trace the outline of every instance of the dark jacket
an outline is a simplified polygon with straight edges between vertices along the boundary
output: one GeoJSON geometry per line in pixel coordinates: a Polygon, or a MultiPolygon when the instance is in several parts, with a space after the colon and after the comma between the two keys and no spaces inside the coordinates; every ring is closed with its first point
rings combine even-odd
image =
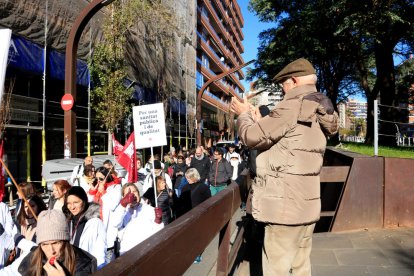
{"type": "Polygon", "coordinates": [[[220,186],[228,183],[231,179],[233,170],[231,165],[228,161],[223,158],[220,161],[214,160],[210,168],[209,179],[210,185],[215,186],[217,185],[220,186]]]}
{"type": "Polygon", "coordinates": [[[177,208],[177,216],[182,215],[194,208],[198,205],[206,200],[211,197],[211,192],[208,186],[200,181],[199,182],[191,184],[186,185],[182,190],[182,192],[178,202],[179,206],[177,208]]]}
{"type": "Polygon", "coordinates": [[[209,177],[209,173],[211,164],[210,159],[209,157],[203,154],[203,158],[200,160],[199,160],[195,157],[194,157],[191,159],[190,168],[196,168],[199,173],[201,182],[203,182],[209,177]]]}
{"type": "Polygon", "coordinates": [[[173,167],[174,172],[173,173],[173,177],[172,181],[174,185],[174,189],[178,188],[178,187],[180,183],[182,178],[184,177],[185,173],[186,172],[188,167],[187,166],[185,163],[175,163],[173,167]],[[184,173],[181,175],[177,175],[177,173],[181,173],[179,172],[184,173]]]}
{"type": "MultiPolygon", "coordinates": [[[[75,271],[74,275],[79,276],[90,275],[95,272],[96,272],[97,264],[96,258],[87,252],[75,246],[73,246],[75,253],[75,260],[76,264],[75,271]]],[[[17,271],[22,275],[28,275],[27,273],[31,264],[31,260],[34,250],[38,247],[33,247],[31,252],[23,259],[17,271]]],[[[43,275],[47,275],[45,271],[43,275]]],[[[68,272],[67,275],[71,275],[68,272]]],[[[44,264],[46,261],[44,259],[44,264]]]]}
{"type": "MultiPolygon", "coordinates": [[[[173,197],[175,196],[170,197],[169,195],[170,189],[166,188],[158,195],[157,200],[158,208],[159,206],[162,210],[163,215],[162,218],[162,222],[166,225],[171,222],[173,218],[172,215],[173,201],[174,203],[173,197]]],[[[154,189],[155,188],[151,187],[144,193],[143,198],[148,199],[152,207],[155,207],[155,198],[154,189]]]]}

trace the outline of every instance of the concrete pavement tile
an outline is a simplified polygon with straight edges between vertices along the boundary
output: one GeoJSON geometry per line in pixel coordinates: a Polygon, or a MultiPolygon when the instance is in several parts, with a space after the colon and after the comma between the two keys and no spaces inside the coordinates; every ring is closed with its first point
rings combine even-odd
{"type": "Polygon", "coordinates": [[[400,232],[392,235],[392,239],[396,241],[401,247],[406,248],[414,248],[414,235],[409,234],[405,232],[400,232]]]}
{"type": "Polygon", "coordinates": [[[365,237],[350,238],[351,242],[352,243],[354,248],[359,249],[364,249],[362,248],[369,249],[374,249],[374,248],[378,249],[380,248],[378,243],[371,237],[367,235],[363,236],[365,237]]]}
{"type": "Polygon", "coordinates": [[[340,276],[364,276],[371,275],[366,266],[312,266],[312,276],[333,276],[331,275],[340,276]]]}
{"type": "Polygon", "coordinates": [[[353,246],[350,240],[346,237],[339,235],[334,235],[336,236],[317,237],[319,236],[313,237],[313,248],[327,249],[348,248],[353,248],[353,246]]]}
{"type": "Polygon", "coordinates": [[[368,267],[368,271],[370,271],[372,275],[385,276],[410,276],[414,275],[414,266],[410,266],[412,267],[368,267]]]}
{"type": "Polygon", "coordinates": [[[311,264],[314,265],[338,265],[338,263],[335,255],[333,251],[332,250],[320,249],[312,249],[311,256],[311,264]]]}
{"type": "Polygon", "coordinates": [[[334,251],[339,264],[340,265],[358,266],[365,265],[377,265],[386,266],[391,264],[387,257],[383,253],[381,250],[377,249],[338,249],[334,251]]]}
{"type": "Polygon", "coordinates": [[[387,257],[391,264],[400,266],[413,265],[414,265],[414,248],[410,248],[412,249],[381,249],[381,250],[386,257],[387,257]]]}
{"type": "Polygon", "coordinates": [[[387,234],[389,235],[385,235],[371,236],[373,240],[380,248],[385,249],[401,249],[402,247],[400,241],[396,240],[393,235],[396,235],[394,234],[387,234]]]}

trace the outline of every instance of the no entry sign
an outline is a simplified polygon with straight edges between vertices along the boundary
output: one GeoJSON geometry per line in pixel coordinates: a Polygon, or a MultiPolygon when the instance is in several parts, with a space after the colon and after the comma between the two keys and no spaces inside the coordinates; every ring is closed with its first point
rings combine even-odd
{"type": "Polygon", "coordinates": [[[71,94],[66,94],[62,97],[61,102],[61,106],[64,111],[68,111],[72,109],[74,102],[74,100],[71,94]]]}

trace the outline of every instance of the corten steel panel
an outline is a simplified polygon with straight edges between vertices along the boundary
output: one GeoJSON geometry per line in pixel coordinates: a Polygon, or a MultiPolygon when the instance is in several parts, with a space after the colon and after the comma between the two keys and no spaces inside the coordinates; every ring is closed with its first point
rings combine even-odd
{"type": "Polygon", "coordinates": [[[385,158],[385,184],[384,191],[385,189],[384,202],[384,227],[414,226],[414,159],[390,158],[385,158]]]}
{"type": "Polygon", "coordinates": [[[351,230],[365,228],[381,228],[383,225],[383,187],[384,179],[383,175],[384,165],[384,159],[380,157],[355,157],[348,178],[336,215],[332,228],[332,232],[351,230]]]}
{"type": "MultiPolygon", "coordinates": [[[[109,264],[94,274],[95,275],[182,275],[193,262],[196,256],[201,253],[216,235],[231,219],[234,213],[241,204],[238,185],[233,182],[228,188],[207,200],[166,227],[109,264]]],[[[225,260],[222,264],[228,264],[225,260]]],[[[228,252],[224,258],[228,257],[228,252]]]]}
{"type": "Polygon", "coordinates": [[[350,166],[325,166],[321,168],[320,177],[320,182],[345,182],[347,178],[350,168],[350,166]]]}

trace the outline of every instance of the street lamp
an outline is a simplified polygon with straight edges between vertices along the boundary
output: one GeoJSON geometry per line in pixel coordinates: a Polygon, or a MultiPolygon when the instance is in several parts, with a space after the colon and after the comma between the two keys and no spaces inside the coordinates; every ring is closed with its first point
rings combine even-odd
{"type": "MultiPolygon", "coordinates": [[[[250,61],[242,64],[234,68],[227,71],[225,71],[221,74],[208,80],[200,89],[197,95],[197,99],[196,104],[197,108],[196,109],[196,118],[197,124],[200,128],[200,124],[202,116],[202,109],[201,111],[202,105],[202,97],[205,90],[210,84],[223,78],[226,76],[231,74],[254,62],[254,60],[250,61]]],[[[197,145],[201,147],[201,133],[199,129],[197,131],[197,145]]]]}
{"type": "MultiPolygon", "coordinates": [[[[65,66],[65,94],[71,94],[75,102],[76,100],[76,71],[77,51],[80,38],[85,27],[91,18],[101,9],[105,6],[110,4],[115,0],[94,0],[89,5],[84,8],[76,19],[71,29],[66,47],[65,66]]],[[[76,157],[76,112],[72,109],[68,111],[64,111],[64,149],[67,148],[69,155],[64,157],[76,157]]]]}

